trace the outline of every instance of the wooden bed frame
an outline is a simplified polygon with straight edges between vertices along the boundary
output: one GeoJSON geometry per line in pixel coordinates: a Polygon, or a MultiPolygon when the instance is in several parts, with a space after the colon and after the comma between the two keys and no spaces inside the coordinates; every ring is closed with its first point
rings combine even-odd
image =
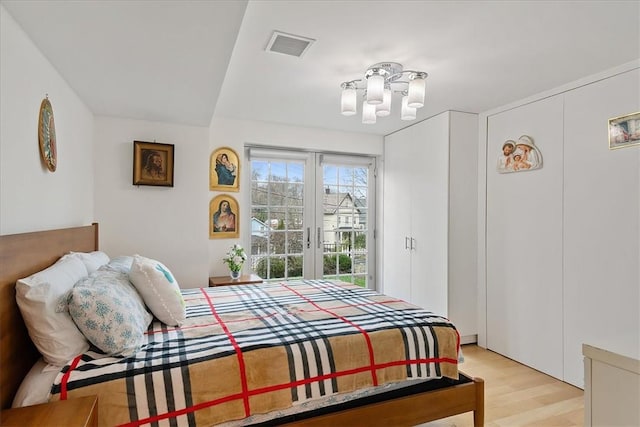
{"type": "MultiPolygon", "coordinates": [[[[68,251],[87,252],[98,250],[98,223],[87,226],[0,236],[0,390],[1,410],[10,408],[14,396],[22,380],[39,356],[29,337],[15,299],[15,281],[48,267],[68,251]]],[[[484,381],[475,377],[473,382],[420,393],[383,402],[371,404],[288,424],[292,426],[361,425],[414,425],[466,412],[473,411],[474,427],[484,426],[484,381]]]]}

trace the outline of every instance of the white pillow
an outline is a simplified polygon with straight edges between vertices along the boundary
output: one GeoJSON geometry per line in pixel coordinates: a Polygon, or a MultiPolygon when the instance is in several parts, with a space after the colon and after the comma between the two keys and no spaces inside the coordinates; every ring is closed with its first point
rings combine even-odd
{"type": "Polygon", "coordinates": [[[84,263],[89,275],[105,264],[109,263],[110,259],[108,255],[101,251],[94,251],[89,253],[79,252],[70,252],[63,257],[64,258],[70,257],[80,259],[84,263]]]}
{"type": "Polygon", "coordinates": [[[69,312],[75,323],[87,339],[106,354],[126,357],[135,354],[141,347],[145,340],[144,334],[152,320],[152,315],[146,310],[143,300],[130,282],[126,273],[106,270],[99,270],[78,282],[72,289],[68,304],[69,312]]]}
{"type": "Polygon", "coordinates": [[[16,282],[16,299],[32,341],[47,363],[57,366],[63,366],[79,354],[83,353],[89,348],[89,344],[83,335],[78,329],[68,313],[66,302],[70,291],[75,283],[88,275],[86,267],[80,259],[66,256],[48,268],[16,282]]]}
{"type": "Polygon", "coordinates": [[[134,255],[134,259],[129,274],[129,278],[142,297],[145,303],[156,317],[161,321],[170,326],[176,326],[181,324],[186,318],[185,303],[180,291],[180,287],[168,268],[158,261],[137,255],[134,255]]]}
{"type": "Polygon", "coordinates": [[[47,403],[49,399],[52,385],[60,370],[47,370],[47,363],[40,357],[22,381],[20,386],[15,396],[12,404],[12,408],[24,407],[38,404],[47,403]]]}

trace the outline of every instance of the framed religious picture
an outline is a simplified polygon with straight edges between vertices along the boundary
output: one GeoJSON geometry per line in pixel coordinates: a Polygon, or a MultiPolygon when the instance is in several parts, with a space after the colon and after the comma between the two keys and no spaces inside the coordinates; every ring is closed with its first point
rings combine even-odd
{"type": "Polygon", "coordinates": [[[542,155],[539,149],[534,143],[533,138],[527,135],[523,135],[516,140],[507,140],[502,145],[501,151],[498,155],[497,164],[497,171],[500,173],[507,173],[527,171],[538,169],[542,167],[542,155]]]}
{"type": "Polygon", "coordinates": [[[133,185],[165,186],[174,187],[174,145],[151,142],[134,141],[133,164],[133,185]]]}
{"type": "Polygon", "coordinates": [[[211,239],[218,238],[239,238],[239,208],[238,203],[235,198],[227,194],[216,195],[210,202],[209,209],[209,236],[211,239]]]}
{"type": "Polygon", "coordinates": [[[56,134],[52,106],[47,96],[46,98],[42,100],[40,108],[38,126],[38,134],[39,144],[42,161],[49,171],[55,172],[57,165],[56,134]]]}
{"type": "Polygon", "coordinates": [[[609,133],[609,149],[615,149],[628,147],[640,144],[640,112],[637,112],[614,118],[608,120],[609,125],[608,129],[609,133]]]}
{"type": "Polygon", "coordinates": [[[232,149],[228,147],[222,147],[213,151],[210,158],[210,190],[226,191],[239,192],[240,165],[237,153],[232,149]]]}

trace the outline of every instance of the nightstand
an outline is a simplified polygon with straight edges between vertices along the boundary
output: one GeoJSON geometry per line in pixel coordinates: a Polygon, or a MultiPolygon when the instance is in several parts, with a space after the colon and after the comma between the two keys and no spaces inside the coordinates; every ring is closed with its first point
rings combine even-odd
{"type": "Polygon", "coordinates": [[[97,396],[90,396],[24,407],[2,410],[0,417],[0,423],[3,427],[6,426],[26,427],[31,426],[52,426],[50,425],[73,427],[98,427],[98,409],[97,396]]]}
{"type": "Polygon", "coordinates": [[[225,276],[211,277],[209,279],[209,287],[246,284],[258,284],[263,282],[263,279],[258,276],[254,274],[248,274],[246,275],[241,275],[237,280],[231,279],[229,275],[225,276]]]}

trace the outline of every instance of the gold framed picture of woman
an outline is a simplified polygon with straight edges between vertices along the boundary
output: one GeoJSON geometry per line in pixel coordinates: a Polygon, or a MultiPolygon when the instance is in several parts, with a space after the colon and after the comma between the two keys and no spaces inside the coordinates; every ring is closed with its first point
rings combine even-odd
{"type": "Polygon", "coordinates": [[[237,153],[232,149],[228,147],[222,147],[213,151],[210,158],[210,190],[221,191],[228,191],[235,192],[239,191],[240,167],[239,159],[237,153]]]}
{"type": "Polygon", "coordinates": [[[235,198],[227,194],[216,195],[210,202],[209,209],[209,235],[210,239],[219,238],[239,238],[239,208],[238,203],[235,198]]]}

